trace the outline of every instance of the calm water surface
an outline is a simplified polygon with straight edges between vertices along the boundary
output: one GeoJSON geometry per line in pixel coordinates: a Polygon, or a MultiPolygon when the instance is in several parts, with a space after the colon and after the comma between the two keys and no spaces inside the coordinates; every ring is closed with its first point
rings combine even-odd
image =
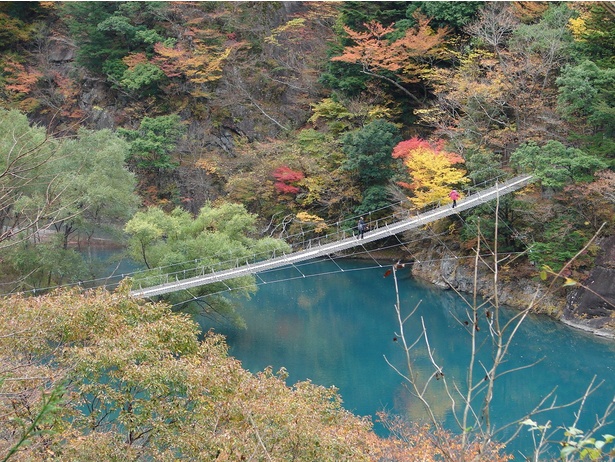
{"type": "MultiPolygon", "coordinates": [[[[403,379],[386,363],[385,358],[403,369],[401,347],[393,339],[399,331],[394,310],[395,294],[393,277],[382,277],[387,268],[368,269],[370,263],[336,260],[345,272],[339,272],[337,264],[330,261],[301,266],[304,277],[295,268],[260,275],[266,281],[285,280],[261,285],[257,294],[250,300],[241,300],[242,312],[248,326],[245,331],[219,326],[218,331],[226,335],[232,355],[241,360],[245,368],[255,373],[271,365],[275,371],[283,367],[289,372],[288,385],[306,379],[322,386],[337,386],[347,409],[357,414],[375,417],[376,412],[383,409],[417,420],[424,417],[422,408],[406,389],[403,379]],[[323,276],[310,277],[321,273],[331,273],[323,276]]],[[[615,397],[615,341],[599,339],[542,317],[533,317],[526,320],[517,335],[504,368],[511,369],[541,361],[533,367],[505,375],[496,382],[496,400],[493,407],[493,421],[498,426],[520,419],[556,387],[557,403],[565,403],[581,396],[594,376],[604,384],[588,399],[578,427],[585,430],[615,397]]],[[[420,334],[421,317],[425,323],[436,359],[448,378],[464,384],[470,350],[469,335],[454,317],[465,317],[465,304],[451,291],[443,291],[419,283],[410,277],[408,269],[398,272],[402,305],[406,313],[420,303],[417,311],[405,327],[408,340],[412,341],[420,334]]],[[[431,394],[434,411],[451,429],[455,429],[450,403],[443,392],[440,381],[431,394]]],[[[535,417],[539,423],[552,422],[552,426],[572,425],[576,406],[535,417]]],[[[532,445],[526,430],[508,450],[527,451],[532,445]]],[[[431,373],[424,348],[414,351],[418,367],[427,375],[431,373]]],[[[487,346],[479,353],[482,360],[488,363],[491,353],[487,346]]],[[[481,339],[487,335],[486,321],[482,320],[481,339]]],[[[613,426],[598,434],[615,432],[613,426]]],[[[506,310],[503,316],[509,316],[515,312],[506,310]]]]}

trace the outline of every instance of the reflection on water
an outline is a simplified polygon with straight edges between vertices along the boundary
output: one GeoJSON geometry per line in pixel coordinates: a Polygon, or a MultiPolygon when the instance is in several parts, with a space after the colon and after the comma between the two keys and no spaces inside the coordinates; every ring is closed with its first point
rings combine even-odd
{"type": "MultiPolygon", "coordinates": [[[[409,393],[402,378],[386,363],[385,358],[403,369],[403,357],[399,343],[393,340],[399,331],[394,310],[395,294],[393,278],[383,278],[385,269],[360,270],[367,264],[345,260],[343,273],[334,273],[338,268],[333,262],[322,262],[301,269],[307,277],[261,285],[257,294],[250,300],[240,300],[247,330],[234,330],[227,326],[217,328],[227,336],[232,353],[253,373],[271,365],[275,371],[284,366],[289,373],[288,384],[305,379],[326,386],[335,385],[340,391],[346,408],[360,415],[374,416],[378,410],[386,409],[416,420],[425,415],[417,400],[409,393]],[[333,272],[327,276],[308,277],[323,272],[333,272]]],[[[587,429],[615,396],[615,374],[613,360],[615,342],[599,339],[572,329],[546,318],[530,317],[518,333],[504,368],[513,369],[539,361],[534,367],[505,375],[496,382],[496,397],[492,413],[494,423],[498,426],[520,419],[553,389],[557,387],[557,404],[580,398],[594,375],[604,383],[588,402],[577,427],[587,429]]],[[[408,312],[420,302],[418,310],[405,326],[407,338],[411,343],[421,334],[421,317],[426,325],[437,363],[444,369],[448,383],[454,380],[461,385],[465,384],[470,346],[467,328],[455,319],[465,317],[465,305],[453,292],[439,290],[417,283],[406,270],[400,276],[400,292],[403,308],[408,312]]],[[[455,428],[450,404],[439,381],[429,394],[435,414],[451,428],[455,428]]],[[[539,416],[535,419],[541,424],[550,419],[553,427],[573,424],[575,407],[539,416]]],[[[427,377],[431,371],[425,349],[412,352],[421,377],[427,377]]],[[[264,280],[279,280],[298,276],[296,269],[289,269],[262,276],[264,280]]],[[[526,449],[531,444],[529,432],[523,430],[521,437],[509,450],[526,449]]],[[[480,360],[488,363],[492,353],[487,341],[479,353],[480,360]]],[[[488,330],[483,319],[484,328],[479,332],[485,340],[488,330]]],[[[504,317],[515,313],[505,310],[504,317]]]]}
{"type": "Polygon", "coordinates": [[[113,289],[125,278],[130,276],[133,272],[143,270],[143,266],[127,257],[126,252],[120,247],[92,247],[85,248],[80,252],[90,271],[88,280],[85,284],[85,287],[93,287],[104,286],[108,289],[113,289]]]}

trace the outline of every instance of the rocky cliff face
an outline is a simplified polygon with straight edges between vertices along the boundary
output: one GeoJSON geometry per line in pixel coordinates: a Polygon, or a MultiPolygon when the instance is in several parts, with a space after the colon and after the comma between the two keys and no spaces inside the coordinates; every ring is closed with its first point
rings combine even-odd
{"type": "Polygon", "coordinates": [[[580,287],[570,294],[562,319],[566,323],[604,336],[615,337],[615,235],[600,241],[601,249],[594,268],[589,276],[585,281],[581,281],[580,287]]]}
{"type": "Polygon", "coordinates": [[[555,291],[550,291],[544,282],[532,277],[524,278],[510,276],[511,272],[505,265],[501,265],[496,283],[493,272],[484,262],[479,264],[475,283],[474,258],[460,259],[446,255],[445,249],[436,245],[415,254],[416,258],[412,268],[412,275],[418,279],[424,280],[444,289],[453,289],[466,293],[472,293],[476,284],[477,293],[483,297],[490,297],[497,292],[499,304],[521,309],[531,306],[533,312],[546,314],[574,327],[589,331],[601,336],[615,337],[615,235],[600,243],[601,251],[595,267],[588,278],[581,283],[581,287],[567,295],[559,285],[555,291]]]}
{"type": "Polygon", "coordinates": [[[497,282],[491,269],[484,263],[478,263],[478,269],[475,282],[474,259],[468,258],[462,259],[446,255],[439,246],[435,245],[417,254],[412,267],[412,275],[418,279],[424,280],[444,289],[454,289],[460,292],[472,293],[476,284],[477,293],[483,297],[490,297],[497,292],[499,304],[521,309],[531,306],[534,312],[547,314],[553,317],[559,317],[564,312],[566,300],[564,294],[556,292],[551,294],[543,283],[537,280],[514,278],[504,264],[498,272],[497,282]]]}

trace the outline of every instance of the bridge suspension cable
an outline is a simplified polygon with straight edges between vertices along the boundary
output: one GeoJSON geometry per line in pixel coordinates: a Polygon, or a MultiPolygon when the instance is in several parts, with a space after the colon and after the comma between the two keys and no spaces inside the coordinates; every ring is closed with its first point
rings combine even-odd
{"type": "Polygon", "coordinates": [[[488,203],[499,196],[519,189],[532,181],[531,175],[524,175],[499,183],[502,176],[466,187],[467,195],[454,210],[437,202],[424,207],[422,213],[408,210],[403,208],[405,201],[398,201],[365,214],[369,228],[363,240],[355,240],[354,229],[359,215],[341,220],[325,223],[329,229],[336,229],[333,233],[307,239],[305,232],[284,236],[294,252],[279,254],[279,251],[256,253],[246,258],[235,258],[210,264],[211,260],[222,255],[210,256],[206,259],[197,259],[151,269],[120,273],[105,277],[45,288],[33,289],[22,293],[43,293],[55,289],[75,286],[84,288],[101,287],[111,288],[117,286],[120,281],[128,277],[139,280],[140,288],[131,292],[132,296],[147,297],[226,280],[251,274],[256,274],[283,266],[292,265],[296,267],[303,261],[334,254],[348,255],[343,252],[361,246],[364,250],[358,253],[365,253],[364,244],[390,236],[396,236],[400,246],[406,245],[399,239],[398,234],[405,231],[482,204],[488,203]],[[157,272],[157,275],[141,279],[139,275],[157,272]],[[179,267],[185,267],[189,264],[195,265],[190,269],[175,270],[179,267]],[[371,215],[378,218],[370,219],[371,215]]]}
{"type": "Polygon", "coordinates": [[[248,259],[237,260],[231,268],[224,268],[221,262],[217,271],[212,267],[198,266],[193,269],[159,275],[139,281],[140,287],[131,291],[131,295],[137,297],[149,297],[223,281],[261,272],[289,265],[327,255],[337,253],[412,229],[477,206],[524,187],[533,180],[532,175],[522,175],[488,188],[476,191],[469,195],[454,208],[440,205],[434,209],[406,218],[396,217],[398,221],[390,221],[391,217],[383,220],[378,219],[368,223],[369,231],[360,239],[353,235],[348,236],[348,231],[344,229],[303,243],[303,248],[291,253],[280,255],[274,253],[267,258],[262,255],[254,255],[252,260],[248,259]]]}

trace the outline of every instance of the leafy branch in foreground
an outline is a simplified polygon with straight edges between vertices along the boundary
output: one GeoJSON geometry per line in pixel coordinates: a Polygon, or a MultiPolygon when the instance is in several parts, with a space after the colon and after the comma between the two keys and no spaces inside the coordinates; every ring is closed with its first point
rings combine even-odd
{"type": "MultiPolygon", "coordinates": [[[[65,391],[64,386],[57,386],[49,392],[42,394],[40,408],[38,412],[28,425],[23,419],[14,419],[22,423],[22,431],[20,439],[8,450],[1,462],[6,462],[22,447],[28,444],[31,438],[52,430],[45,430],[43,427],[52,422],[56,414],[59,410],[65,391]]],[[[4,378],[0,380],[0,389],[5,379],[4,378]]]]}

